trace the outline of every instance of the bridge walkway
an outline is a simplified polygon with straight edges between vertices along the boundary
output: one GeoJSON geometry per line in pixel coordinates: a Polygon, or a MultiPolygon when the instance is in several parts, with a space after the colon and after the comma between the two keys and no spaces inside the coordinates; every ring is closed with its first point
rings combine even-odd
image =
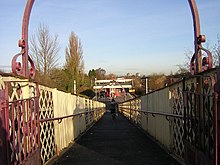
{"type": "Polygon", "coordinates": [[[105,115],[88,131],[78,140],[61,156],[52,164],[61,165],[120,165],[180,165],[177,161],[167,153],[157,144],[150,138],[131,123],[124,117],[120,113],[115,120],[112,119],[110,113],[105,113],[105,115]]]}

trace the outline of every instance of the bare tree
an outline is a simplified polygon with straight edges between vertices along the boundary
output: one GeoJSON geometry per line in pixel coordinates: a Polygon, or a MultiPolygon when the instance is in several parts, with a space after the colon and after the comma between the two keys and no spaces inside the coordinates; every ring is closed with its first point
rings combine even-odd
{"type": "Polygon", "coordinates": [[[33,35],[31,39],[31,46],[30,50],[31,52],[31,56],[35,63],[36,68],[42,75],[46,76],[50,75],[51,70],[55,68],[57,65],[59,48],[58,37],[56,34],[54,37],[50,35],[49,30],[49,29],[46,25],[42,24],[41,23],[37,31],[36,35],[33,35]]]}
{"type": "Polygon", "coordinates": [[[97,80],[98,79],[105,79],[106,70],[102,68],[99,68],[95,70],[97,80]]]}
{"type": "MultiPolygon", "coordinates": [[[[215,46],[209,44],[209,43],[208,41],[205,45],[205,48],[210,51],[211,51],[211,52],[213,59],[213,67],[215,67],[219,66],[220,60],[220,37],[218,34],[217,36],[217,43],[213,45],[215,46]]],[[[184,74],[188,73],[190,69],[189,66],[190,61],[192,56],[193,56],[193,51],[189,49],[185,50],[184,54],[186,58],[186,62],[183,64],[179,64],[177,65],[178,69],[176,73],[174,74],[184,74]]],[[[203,51],[202,53],[204,53],[203,51]]]]}
{"type": "Polygon", "coordinates": [[[64,69],[62,68],[55,68],[51,70],[51,72],[50,77],[53,83],[52,85],[54,85],[51,87],[54,87],[62,91],[68,92],[67,91],[67,86],[68,78],[66,73],[64,69]]]}
{"type": "Polygon", "coordinates": [[[166,81],[166,77],[165,75],[160,73],[161,74],[154,73],[150,75],[149,76],[149,89],[152,91],[156,90],[160,88],[164,87],[166,81]]]}
{"type": "Polygon", "coordinates": [[[68,84],[69,88],[68,92],[73,92],[73,85],[74,81],[76,81],[77,89],[77,93],[81,92],[80,91],[79,88],[82,84],[84,76],[84,68],[83,53],[82,46],[80,41],[73,31],[71,33],[69,39],[69,44],[67,48],[66,46],[66,58],[65,69],[67,74],[69,78],[69,82],[68,84]]]}
{"type": "Polygon", "coordinates": [[[112,80],[110,79],[116,79],[117,76],[115,74],[111,73],[107,75],[106,74],[106,79],[112,80]]]}
{"type": "Polygon", "coordinates": [[[220,66],[220,37],[218,34],[217,38],[217,42],[214,47],[213,51],[213,55],[214,59],[213,57],[214,61],[213,62],[214,66],[220,66]]]}
{"type": "Polygon", "coordinates": [[[186,49],[184,52],[185,57],[186,61],[184,64],[180,64],[176,65],[178,68],[177,72],[174,74],[180,74],[189,72],[190,68],[190,65],[189,65],[192,55],[193,55],[193,51],[189,49],[186,49]]]}

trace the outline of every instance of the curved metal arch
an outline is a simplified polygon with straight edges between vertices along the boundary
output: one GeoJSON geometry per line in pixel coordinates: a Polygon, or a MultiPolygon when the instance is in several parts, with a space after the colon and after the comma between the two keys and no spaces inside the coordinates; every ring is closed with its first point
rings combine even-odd
{"type": "Polygon", "coordinates": [[[21,47],[21,52],[13,57],[12,62],[12,73],[14,73],[16,75],[22,76],[26,78],[30,78],[29,77],[33,79],[35,75],[35,67],[33,62],[28,54],[28,31],[30,16],[31,11],[35,0],[27,0],[27,1],[23,17],[22,28],[22,37],[19,41],[17,46],[21,47]],[[19,62],[17,62],[17,58],[20,56],[22,56],[22,64],[19,62]],[[30,62],[30,69],[27,68],[29,68],[28,66],[30,62]]]}
{"type": "Polygon", "coordinates": [[[192,74],[196,74],[205,70],[212,68],[212,57],[211,52],[202,47],[202,42],[205,42],[206,40],[206,39],[205,35],[201,35],[200,30],[200,22],[199,15],[197,7],[196,2],[195,0],[188,0],[190,7],[192,15],[193,20],[194,34],[194,53],[191,59],[190,64],[190,70],[192,74]],[[204,51],[205,52],[207,57],[202,58],[202,51],[204,51]]]}
{"type": "MultiPolygon", "coordinates": [[[[212,66],[212,57],[210,52],[202,47],[202,42],[205,42],[205,36],[200,34],[200,24],[199,15],[197,7],[196,2],[195,0],[188,0],[188,2],[190,6],[193,19],[194,35],[194,53],[191,60],[190,65],[190,70],[192,74],[196,74],[204,70],[205,69],[210,69],[212,66]],[[208,55],[202,59],[202,49],[208,55]]],[[[20,75],[27,78],[30,77],[30,78],[34,78],[35,73],[35,69],[33,61],[31,59],[28,54],[28,28],[31,10],[35,0],[27,0],[25,11],[23,16],[22,31],[22,38],[19,42],[19,47],[23,48],[22,49],[21,51],[22,59],[22,66],[20,62],[16,62],[17,58],[20,55],[15,55],[15,56],[12,61],[12,72],[17,75],[20,75]],[[28,62],[30,62],[31,69],[29,71],[28,66],[28,62]]]]}

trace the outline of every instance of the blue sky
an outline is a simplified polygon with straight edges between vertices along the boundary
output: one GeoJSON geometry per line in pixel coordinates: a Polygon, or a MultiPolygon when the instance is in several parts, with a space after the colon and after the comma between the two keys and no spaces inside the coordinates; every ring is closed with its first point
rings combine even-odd
{"type": "MultiPolygon", "coordinates": [[[[182,64],[186,62],[184,51],[188,49],[193,49],[193,35],[192,18],[188,2],[188,0],[122,0],[35,0],[31,15],[29,30],[29,36],[33,35],[36,31],[40,23],[47,25],[52,35],[58,34],[61,49],[59,52],[59,65],[62,66],[65,60],[65,48],[68,44],[68,38],[72,30],[79,37],[82,43],[83,47],[85,67],[85,72],[91,69],[104,68],[109,73],[114,73],[120,75],[128,73],[135,73],[148,74],[155,72],[170,73],[171,71],[175,72],[177,68],[176,64],[182,64]]],[[[11,0],[0,0],[0,66],[9,66],[14,55],[21,51],[16,44],[21,37],[21,29],[23,12],[26,4],[26,0],[21,0],[17,1],[11,0]]],[[[217,35],[220,34],[220,0],[197,0],[200,17],[201,27],[201,33],[206,35],[207,40],[210,45],[217,43],[217,35]]]]}

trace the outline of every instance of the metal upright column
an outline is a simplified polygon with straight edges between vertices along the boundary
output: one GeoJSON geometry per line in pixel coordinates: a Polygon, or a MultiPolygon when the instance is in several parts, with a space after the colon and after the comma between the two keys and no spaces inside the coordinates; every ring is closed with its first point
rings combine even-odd
{"type": "Polygon", "coordinates": [[[219,129],[220,119],[220,111],[219,113],[220,107],[220,65],[217,70],[217,81],[214,86],[214,102],[215,118],[215,164],[218,165],[219,160],[218,157],[220,156],[219,153],[220,148],[219,145],[220,136],[219,138],[220,133],[219,129]]]}
{"type": "MultiPolygon", "coordinates": [[[[5,86],[2,86],[4,82],[1,82],[0,83],[0,164],[9,165],[10,163],[9,143],[10,138],[9,133],[9,122],[8,117],[9,119],[8,112],[8,108],[6,100],[7,100],[7,95],[6,91],[5,86]]],[[[0,80],[1,81],[1,78],[0,80]]]]}
{"type": "MultiPolygon", "coordinates": [[[[193,89],[194,101],[192,105],[191,103],[191,107],[188,107],[188,97],[185,90],[183,85],[184,101],[184,146],[185,154],[184,152],[185,159],[185,163],[188,164],[200,164],[200,160],[203,160],[203,164],[210,164],[210,157],[203,152],[201,152],[201,148],[200,143],[196,138],[198,133],[197,132],[196,127],[199,127],[201,123],[198,122],[198,126],[191,124],[192,125],[189,124],[193,122],[200,121],[200,115],[203,108],[201,109],[202,105],[203,106],[202,102],[203,98],[201,94],[202,94],[203,89],[202,88],[203,81],[202,83],[202,77],[198,76],[196,78],[195,89],[193,89]],[[193,130],[191,129],[195,130],[195,137],[190,140],[186,138],[193,132],[188,132],[188,130],[193,130]],[[189,114],[190,110],[191,114],[189,114]],[[193,110],[194,114],[192,114],[193,110]],[[186,122],[187,120],[187,124],[186,126],[186,122]]],[[[192,74],[197,74],[205,70],[211,69],[212,67],[212,56],[210,52],[206,49],[202,47],[202,43],[204,43],[206,39],[205,36],[200,34],[200,24],[199,15],[196,3],[196,0],[188,0],[189,5],[191,10],[193,22],[194,36],[194,53],[191,59],[190,64],[190,70],[192,74]]]]}

